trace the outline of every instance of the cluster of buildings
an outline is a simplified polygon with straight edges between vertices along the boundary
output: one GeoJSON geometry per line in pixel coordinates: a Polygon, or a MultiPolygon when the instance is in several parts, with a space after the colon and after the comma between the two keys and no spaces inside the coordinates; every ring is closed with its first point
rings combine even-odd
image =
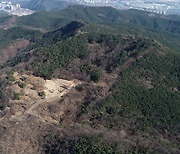
{"type": "Polygon", "coordinates": [[[5,1],[1,1],[0,4],[0,10],[6,10],[4,11],[9,10],[17,10],[21,8],[20,4],[16,4],[14,5],[10,2],[5,1]]]}
{"type": "Polygon", "coordinates": [[[3,11],[9,14],[20,16],[32,14],[34,11],[27,9],[21,8],[21,5],[19,4],[13,4],[12,2],[6,1],[0,1],[0,11],[3,11]]]}
{"type": "Polygon", "coordinates": [[[93,4],[108,4],[112,1],[110,0],[76,0],[77,4],[79,2],[80,3],[93,4]]]}
{"type": "Polygon", "coordinates": [[[155,0],[146,0],[128,1],[126,0],[122,1],[117,1],[119,0],[115,1],[117,2],[122,6],[119,6],[123,8],[123,7],[127,9],[136,9],[152,12],[162,14],[180,14],[180,2],[178,1],[173,1],[159,0],[153,1],[155,0]]]}
{"type": "Polygon", "coordinates": [[[178,0],[174,0],[173,2],[168,0],[74,0],[77,2],[82,4],[91,5],[96,5],[111,6],[115,7],[119,9],[135,9],[147,11],[162,14],[180,14],[180,1],[178,0]]]}
{"type": "MultiPolygon", "coordinates": [[[[65,0],[68,2],[73,2],[73,4],[79,4],[97,6],[110,6],[114,7],[118,9],[135,9],[147,11],[160,14],[179,14],[180,16],[180,0],[65,0]]],[[[34,11],[27,9],[23,8],[22,9],[20,4],[14,4],[11,2],[7,0],[8,1],[0,1],[0,11],[4,11],[8,13],[9,14],[17,15],[19,16],[28,15],[34,13],[34,11]]]]}

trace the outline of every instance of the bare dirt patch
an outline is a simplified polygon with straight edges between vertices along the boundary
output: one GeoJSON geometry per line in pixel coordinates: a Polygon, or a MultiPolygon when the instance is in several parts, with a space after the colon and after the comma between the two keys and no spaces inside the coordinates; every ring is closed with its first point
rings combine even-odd
{"type": "Polygon", "coordinates": [[[13,93],[18,93],[20,96],[19,100],[11,100],[13,114],[18,116],[26,113],[30,114],[34,114],[33,110],[39,106],[39,105],[44,104],[48,102],[52,102],[59,100],[62,96],[66,94],[74,87],[80,82],[76,81],[69,81],[61,79],[44,80],[43,78],[33,76],[33,75],[27,73],[27,74],[15,72],[13,76],[14,76],[15,80],[9,87],[10,91],[13,93]]]}
{"type": "Polygon", "coordinates": [[[21,101],[34,100],[42,99],[43,96],[45,100],[46,99],[47,99],[55,97],[60,97],[67,93],[70,89],[76,86],[79,82],[75,80],[71,81],[60,79],[58,79],[46,80],[40,77],[36,77],[30,74],[31,73],[24,74],[26,73],[21,73],[15,72],[13,76],[15,77],[15,80],[11,86],[11,89],[21,93],[22,97],[21,96],[21,101]],[[18,83],[20,83],[24,84],[24,85],[23,89],[18,83]],[[40,92],[44,92],[44,96],[39,95],[40,92]]]}

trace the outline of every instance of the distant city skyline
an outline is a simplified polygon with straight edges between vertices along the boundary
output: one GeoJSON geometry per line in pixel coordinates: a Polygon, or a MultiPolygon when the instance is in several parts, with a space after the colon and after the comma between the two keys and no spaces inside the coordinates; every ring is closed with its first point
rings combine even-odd
{"type": "MultiPolygon", "coordinates": [[[[66,2],[67,2],[68,5],[73,5],[78,4],[94,6],[110,6],[114,7],[118,9],[135,9],[140,10],[147,11],[160,14],[180,14],[180,0],[52,0],[52,2],[53,4],[53,1],[66,2]]],[[[19,3],[23,5],[23,1],[27,3],[28,1],[32,1],[30,0],[0,0],[2,3],[2,1],[11,2],[15,5],[19,3]]],[[[16,8],[17,11],[21,10],[16,7],[12,6],[10,7],[14,9],[9,10],[3,9],[10,12],[16,8]]],[[[37,2],[41,2],[37,5],[47,1],[41,0],[39,1],[37,0],[37,2]]],[[[47,0],[49,4],[50,2],[51,4],[51,0],[47,0]]],[[[8,7],[1,7],[1,9],[6,8],[8,7]]],[[[28,6],[24,7],[27,8],[28,8],[28,6]]],[[[34,4],[34,1],[33,2],[34,4]]]]}
{"type": "Polygon", "coordinates": [[[180,4],[179,2],[180,0],[76,0],[74,1],[78,2],[82,4],[89,5],[96,5],[100,6],[102,5],[107,6],[111,6],[115,7],[119,9],[135,9],[147,11],[160,14],[180,14],[180,4]]]}

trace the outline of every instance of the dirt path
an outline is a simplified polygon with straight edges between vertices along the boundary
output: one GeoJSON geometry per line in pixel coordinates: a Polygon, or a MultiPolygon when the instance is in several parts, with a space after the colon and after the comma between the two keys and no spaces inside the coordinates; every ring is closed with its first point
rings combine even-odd
{"type": "Polygon", "coordinates": [[[40,105],[50,101],[52,102],[57,101],[62,97],[60,96],[61,97],[48,98],[49,99],[36,100],[34,104],[27,109],[24,113],[25,114],[34,114],[33,110],[34,110],[40,105]]]}
{"type": "Polygon", "coordinates": [[[39,105],[44,104],[48,102],[54,102],[60,100],[62,97],[63,96],[69,92],[71,88],[72,88],[77,84],[71,83],[73,84],[69,85],[69,87],[66,86],[63,90],[62,92],[61,90],[61,92],[58,96],[45,98],[46,99],[36,100],[34,104],[26,110],[24,114],[28,114],[26,113],[30,114],[34,114],[33,110],[35,110],[39,105]]]}
{"type": "Polygon", "coordinates": [[[49,32],[48,31],[48,30],[41,28],[37,28],[30,26],[21,26],[24,28],[28,30],[32,30],[39,31],[43,33],[49,32]]]}
{"type": "Polygon", "coordinates": [[[37,108],[42,104],[44,105],[45,104],[48,102],[55,102],[61,100],[61,96],[59,97],[50,98],[43,100],[39,100],[37,101],[25,111],[23,116],[26,115],[31,115],[39,119],[41,122],[46,123],[49,125],[56,124],[58,124],[58,121],[55,120],[50,117],[43,117],[38,114],[35,110],[37,108]]]}

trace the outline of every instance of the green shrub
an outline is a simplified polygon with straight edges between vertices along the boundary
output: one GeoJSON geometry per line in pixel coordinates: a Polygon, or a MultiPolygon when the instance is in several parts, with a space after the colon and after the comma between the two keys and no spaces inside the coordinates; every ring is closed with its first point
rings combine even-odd
{"type": "Polygon", "coordinates": [[[101,79],[102,75],[102,72],[99,70],[93,70],[90,74],[90,79],[95,82],[97,82],[101,79]]]}
{"type": "Polygon", "coordinates": [[[42,91],[37,94],[41,97],[45,97],[45,93],[46,92],[42,91]]]}
{"type": "Polygon", "coordinates": [[[0,111],[2,111],[6,108],[5,107],[4,105],[0,105],[0,111]]]}
{"type": "Polygon", "coordinates": [[[19,81],[18,82],[17,80],[16,85],[17,83],[20,88],[25,88],[26,86],[26,84],[19,81]]]}
{"type": "Polygon", "coordinates": [[[24,81],[28,78],[25,77],[20,78],[21,81],[24,81]]]}
{"type": "Polygon", "coordinates": [[[13,92],[13,100],[20,100],[20,94],[15,92],[13,92]]]}
{"type": "Polygon", "coordinates": [[[84,137],[80,137],[76,140],[70,140],[60,139],[60,138],[56,136],[55,138],[50,140],[48,144],[46,144],[45,149],[45,153],[48,154],[69,154],[119,154],[121,153],[118,149],[116,144],[114,143],[105,143],[102,138],[84,137]]]}
{"type": "Polygon", "coordinates": [[[15,80],[14,75],[13,77],[14,72],[10,71],[12,72],[8,72],[7,75],[7,80],[10,82],[14,82],[15,80]]]}

